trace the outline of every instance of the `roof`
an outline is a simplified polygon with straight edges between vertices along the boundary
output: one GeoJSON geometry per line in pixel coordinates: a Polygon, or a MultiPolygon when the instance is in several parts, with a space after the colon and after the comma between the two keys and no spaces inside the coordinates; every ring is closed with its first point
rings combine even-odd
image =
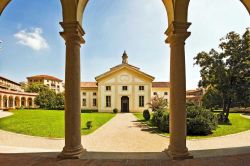
{"type": "Polygon", "coordinates": [[[191,93],[194,92],[199,92],[203,90],[201,89],[196,89],[194,90],[188,90],[186,91],[191,93]]]}
{"type": "Polygon", "coordinates": [[[27,77],[28,81],[30,79],[45,79],[57,81],[62,82],[62,80],[53,76],[47,75],[37,75],[33,76],[27,77]]]}
{"type": "Polygon", "coordinates": [[[97,88],[97,82],[81,82],[81,88],[97,88]]]}
{"type": "Polygon", "coordinates": [[[168,82],[152,82],[152,87],[155,88],[166,88],[170,87],[170,83],[168,82]]]}
{"type": "Polygon", "coordinates": [[[8,95],[17,95],[30,96],[34,96],[32,97],[38,96],[38,93],[33,93],[25,92],[21,92],[8,90],[0,89],[0,92],[8,95]]]}
{"type": "Polygon", "coordinates": [[[94,78],[97,80],[98,80],[104,77],[108,76],[108,75],[120,70],[120,69],[127,68],[135,72],[142,74],[146,77],[151,78],[149,79],[154,80],[154,77],[148,74],[141,71],[140,70],[139,68],[132,65],[125,63],[123,63],[114,67],[110,68],[110,70],[94,78]]]}
{"type": "Polygon", "coordinates": [[[2,79],[16,85],[20,86],[22,85],[18,83],[8,79],[4,77],[0,76],[0,79],[2,79]]]}

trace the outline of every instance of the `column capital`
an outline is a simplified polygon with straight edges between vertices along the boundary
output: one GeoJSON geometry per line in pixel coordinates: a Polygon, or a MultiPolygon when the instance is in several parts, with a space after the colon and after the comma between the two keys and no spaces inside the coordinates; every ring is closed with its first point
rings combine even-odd
{"type": "Polygon", "coordinates": [[[173,21],[169,26],[165,33],[168,36],[165,42],[167,43],[171,43],[172,44],[176,42],[177,41],[181,42],[185,42],[185,41],[190,35],[192,33],[187,31],[191,24],[192,23],[186,22],[179,22],[173,21]]]}
{"type": "Polygon", "coordinates": [[[74,41],[80,43],[78,44],[82,44],[86,42],[84,41],[83,37],[85,33],[82,27],[78,21],[73,21],[71,22],[60,22],[60,24],[62,27],[64,31],[62,32],[60,32],[60,34],[64,39],[67,42],[74,41]]]}

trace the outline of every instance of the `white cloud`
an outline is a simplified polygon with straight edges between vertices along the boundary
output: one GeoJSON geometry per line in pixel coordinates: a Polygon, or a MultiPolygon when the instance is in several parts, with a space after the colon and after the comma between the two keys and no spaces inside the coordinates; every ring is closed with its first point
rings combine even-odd
{"type": "Polygon", "coordinates": [[[49,47],[46,40],[42,35],[43,31],[41,28],[37,28],[37,27],[35,28],[25,29],[20,31],[15,34],[14,35],[15,38],[17,38],[18,42],[16,43],[21,44],[27,46],[35,50],[40,50],[49,47]]]}

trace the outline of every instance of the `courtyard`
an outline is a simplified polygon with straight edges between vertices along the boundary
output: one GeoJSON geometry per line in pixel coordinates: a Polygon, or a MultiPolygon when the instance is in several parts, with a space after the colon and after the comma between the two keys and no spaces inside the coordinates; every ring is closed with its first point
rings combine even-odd
{"type": "MultiPolygon", "coordinates": [[[[87,133],[82,132],[81,140],[87,151],[85,158],[90,159],[150,159],[168,159],[164,152],[163,152],[169,143],[169,137],[160,135],[159,133],[154,132],[146,125],[137,120],[139,119],[131,113],[108,114],[98,113],[84,113],[81,118],[89,120],[93,120],[93,128],[94,131],[87,133]],[[97,127],[94,127],[97,123],[94,122],[98,120],[98,121],[103,123],[97,127]],[[101,119],[107,119],[105,120],[99,120],[101,119]]],[[[250,138],[250,130],[224,136],[199,139],[188,138],[187,145],[191,152],[195,158],[200,158],[218,156],[223,156],[245,154],[249,152],[250,142],[248,141],[250,138]]],[[[64,144],[64,139],[60,138],[49,138],[44,135],[46,137],[36,136],[29,136],[8,131],[0,130],[0,153],[6,154],[21,153],[32,153],[55,152],[59,152],[64,144]]],[[[57,115],[64,112],[48,111],[47,115],[52,114],[43,122],[42,120],[34,119],[38,122],[34,123],[41,130],[49,131],[44,123],[50,124],[52,120],[57,124],[56,120],[51,119],[51,116],[63,120],[57,115]],[[38,125],[45,125],[42,127],[38,125]]],[[[19,115],[14,110],[14,115],[10,113],[6,115],[6,112],[1,112],[2,117],[6,117],[0,120],[0,124],[4,123],[3,119],[7,120],[19,115]]],[[[39,114],[44,115],[45,113],[41,110],[37,112],[39,118],[42,118],[39,114]]],[[[53,128],[51,124],[47,126],[55,133],[58,133],[53,128]]],[[[85,128],[85,123],[82,123],[82,128],[85,128]]],[[[24,124],[28,122],[23,119],[24,124]]],[[[27,114],[29,111],[22,111],[27,114]]],[[[248,121],[250,120],[245,118],[243,119],[248,121]]],[[[15,123],[18,127],[18,122],[15,123]]],[[[22,126],[21,128],[26,128],[22,126]]]]}

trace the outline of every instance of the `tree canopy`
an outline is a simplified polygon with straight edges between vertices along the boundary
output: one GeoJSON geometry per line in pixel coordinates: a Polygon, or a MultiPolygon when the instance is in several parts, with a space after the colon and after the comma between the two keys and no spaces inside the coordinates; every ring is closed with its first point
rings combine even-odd
{"type": "Polygon", "coordinates": [[[199,86],[205,88],[207,91],[207,93],[216,92],[220,96],[221,100],[221,104],[223,108],[223,121],[228,121],[229,110],[232,105],[244,106],[245,108],[250,102],[250,29],[248,28],[242,36],[235,32],[231,32],[226,35],[226,37],[221,39],[221,43],[219,45],[219,51],[212,49],[208,52],[203,51],[199,53],[194,59],[195,61],[195,65],[199,65],[201,67],[200,74],[202,79],[199,82],[199,86]]]}
{"type": "Polygon", "coordinates": [[[50,88],[46,85],[39,83],[33,83],[31,84],[25,85],[24,89],[25,89],[26,92],[29,92],[38,93],[38,95],[35,100],[36,105],[40,106],[40,108],[47,109],[55,109],[59,110],[60,109],[64,109],[64,94],[62,93],[55,94],[57,93],[53,90],[49,89],[50,88]]]}

